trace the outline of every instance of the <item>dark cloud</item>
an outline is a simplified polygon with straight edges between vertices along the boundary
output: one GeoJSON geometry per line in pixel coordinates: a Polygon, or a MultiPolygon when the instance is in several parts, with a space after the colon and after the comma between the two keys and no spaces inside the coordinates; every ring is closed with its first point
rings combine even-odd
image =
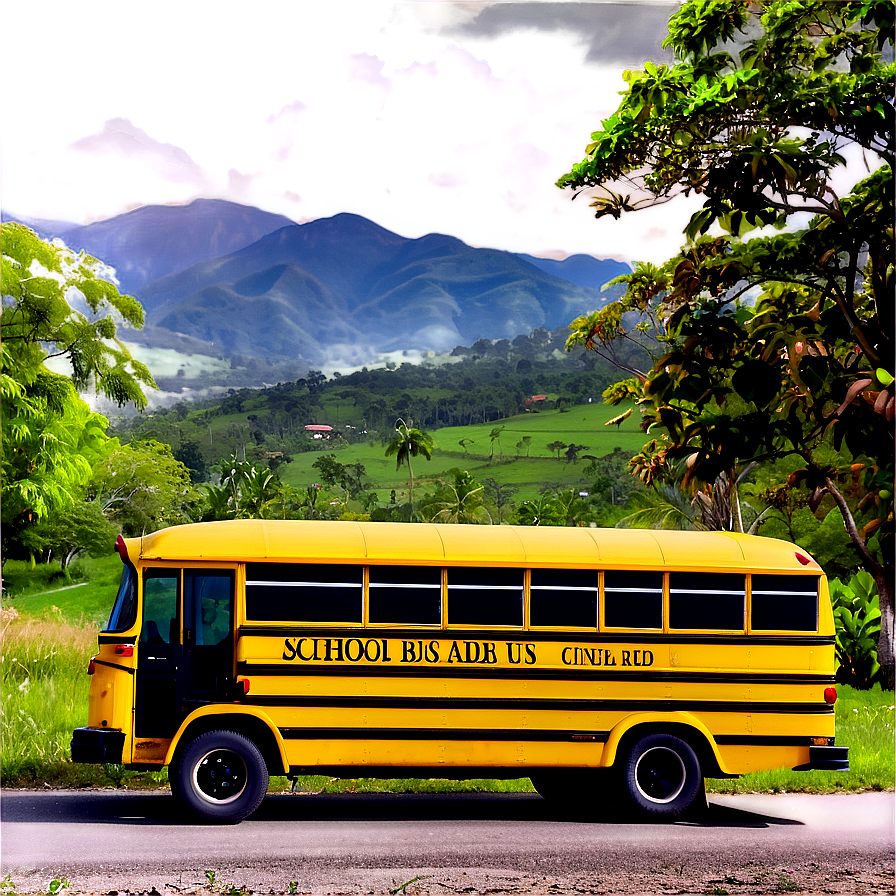
{"type": "Polygon", "coordinates": [[[500,2],[485,6],[474,18],[443,28],[444,33],[473,37],[494,37],[520,30],[561,31],[576,34],[588,47],[586,61],[635,68],[648,59],[655,62],[671,62],[673,54],[661,48],[669,18],[680,5],[676,2],[644,2],[629,0],[629,2],[500,2]]]}

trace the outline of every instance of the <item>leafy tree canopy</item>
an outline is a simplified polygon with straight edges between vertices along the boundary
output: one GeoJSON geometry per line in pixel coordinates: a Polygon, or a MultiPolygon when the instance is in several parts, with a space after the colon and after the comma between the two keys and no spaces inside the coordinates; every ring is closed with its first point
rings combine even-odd
{"type": "Polygon", "coordinates": [[[143,310],[135,299],[121,295],[108,278],[109,270],[98,260],[73,252],[60,243],[46,244],[26,227],[11,223],[2,224],[2,316],[0,320],[0,392],[4,430],[2,453],[2,517],[5,543],[14,539],[31,524],[67,510],[80,500],[91,474],[91,465],[105,450],[107,419],[90,411],[76,390],[92,386],[121,405],[130,402],[142,408],[146,402],[141,386],[155,386],[147,368],[132,359],[115,334],[119,322],[142,326],[143,310]],[[44,362],[57,356],[69,360],[71,377],[52,372],[44,362]]]}
{"type": "Polygon", "coordinates": [[[648,369],[639,370],[610,397],[638,395],[651,441],[636,461],[643,479],[650,481],[685,463],[684,483],[713,482],[748,462],[797,456],[803,464],[791,474],[791,482],[809,489],[812,510],[838,509],[859,559],[875,579],[882,600],[881,663],[893,686],[893,479],[894,357],[893,182],[894,124],[893,3],[872,1],[770,0],[750,4],[729,0],[687,2],[671,19],[667,41],[679,61],[670,67],[646,63],[643,71],[625,73],[628,86],[618,110],[594,133],[585,158],[557,183],[562,187],[591,190],[596,217],[616,216],[692,193],[703,199],[684,231],[688,244],[664,266],[641,265],[623,279],[629,290],[619,304],[574,321],[570,344],[601,349],[652,315],[664,345],[648,369]],[[844,192],[850,173],[844,161],[849,153],[864,160],[869,175],[844,192]],[[817,451],[828,441],[852,463],[824,463],[817,451]]]}

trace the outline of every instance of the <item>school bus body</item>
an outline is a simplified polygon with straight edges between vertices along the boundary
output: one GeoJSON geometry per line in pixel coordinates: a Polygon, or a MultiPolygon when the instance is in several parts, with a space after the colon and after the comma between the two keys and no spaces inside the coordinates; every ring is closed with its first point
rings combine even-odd
{"type": "MultiPolygon", "coordinates": [[[[134,607],[100,635],[86,728],[76,730],[72,750],[76,761],[116,761],[132,767],[179,766],[197,736],[216,731],[235,732],[255,744],[271,774],[331,773],[374,776],[519,777],[553,774],[568,784],[578,770],[638,768],[633,745],[644,742],[654,758],[674,758],[678,739],[694,753],[701,776],[727,776],[776,767],[846,769],[848,748],[834,746],[834,625],[825,577],[813,559],[787,542],[733,534],[635,530],[340,522],[242,521],[181,526],[123,542],[120,552],[131,571],[134,607]]],[[[668,792],[645,807],[674,817],[681,801],[668,792]]],[[[192,810],[205,815],[202,799],[192,810]]]]}

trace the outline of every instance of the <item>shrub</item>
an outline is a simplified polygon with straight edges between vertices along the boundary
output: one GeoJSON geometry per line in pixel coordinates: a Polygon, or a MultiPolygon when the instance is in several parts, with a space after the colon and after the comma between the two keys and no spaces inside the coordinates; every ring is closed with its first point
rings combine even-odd
{"type": "Polygon", "coordinates": [[[878,661],[877,646],[881,625],[881,615],[878,597],[872,575],[863,570],[851,577],[847,584],[834,579],[829,583],[836,627],[836,654],[839,665],[836,675],[837,681],[865,691],[880,679],[881,668],[878,661]]]}

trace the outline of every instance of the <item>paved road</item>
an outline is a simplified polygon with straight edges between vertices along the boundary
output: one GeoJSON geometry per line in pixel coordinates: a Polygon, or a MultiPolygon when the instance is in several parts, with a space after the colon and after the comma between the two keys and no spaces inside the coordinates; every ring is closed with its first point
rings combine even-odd
{"type": "Polygon", "coordinates": [[[698,820],[663,826],[618,823],[613,817],[564,818],[536,795],[270,795],[255,816],[235,827],[183,824],[169,795],[160,793],[7,791],[2,794],[2,875],[8,874],[18,893],[46,892],[50,879],[68,879],[71,893],[116,891],[173,893],[221,892],[232,886],[263,893],[293,891],[301,893],[539,893],[711,893],[812,892],[869,894],[894,892],[894,794],[810,796],[713,796],[707,813],[698,820]]]}

